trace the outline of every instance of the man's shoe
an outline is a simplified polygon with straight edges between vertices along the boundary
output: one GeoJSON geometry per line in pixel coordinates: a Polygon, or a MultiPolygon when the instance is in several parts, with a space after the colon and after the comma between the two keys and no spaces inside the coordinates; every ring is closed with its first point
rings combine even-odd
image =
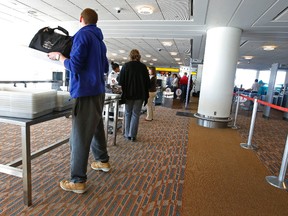
{"type": "Polygon", "coordinates": [[[111,167],[109,163],[110,162],[104,163],[99,161],[95,161],[97,162],[93,162],[91,165],[91,168],[95,170],[103,170],[101,171],[108,172],[111,168],[111,167]]]}
{"type": "Polygon", "coordinates": [[[131,141],[134,142],[136,141],[136,138],[135,137],[131,137],[131,141]]]}
{"type": "Polygon", "coordinates": [[[60,186],[63,190],[67,191],[71,191],[75,193],[82,193],[86,192],[87,188],[86,182],[82,183],[74,183],[68,180],[63,180],[60,182],[60,186]]]}

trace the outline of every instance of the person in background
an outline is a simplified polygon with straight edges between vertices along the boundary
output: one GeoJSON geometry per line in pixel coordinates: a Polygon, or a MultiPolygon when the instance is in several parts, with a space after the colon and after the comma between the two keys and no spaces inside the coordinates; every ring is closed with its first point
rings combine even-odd
{"type": "Polygon", "coordinates": [[[73,44],[69,59],[65,57],[59,52],[52,52],[47,55],[51,60],[58,60],[63,63],[65,67],[70,73],[70,93],[72,98],[76,98],[72,113],[72,128],[70,138],[70,146],[71,156],[70,160],[71,172],[71,176],[70,180],[64,180],[60,182],[60,186],[63,190],[78,193],[84,193],[87,189],[86,180],[87,182],[87,167],[90,147],[95,160],[91,165],[92,169],[97,170],[101,170],[107,172],[110,170],[109,158],[107,150],[107,141],[105,136],[102,115],[105,97],[105,83],[104,74],[108,72],[109,68],[108,61],[106,55],[107,50],[103,40],[103,35],[101,30],[96,25],[98,19],[98,15],[93,9],[87,8],[82,11],[80,18],[81,28],[73,37],[73,44]]]}
{"type": "Polygon", "coordinates": [[[174,97],[172,98],[176,99],[177,98],[176,91],[178,89],[178,85],[179,81],[177,74],[174,73],[173,75],[172,86],[172,90],[174,93],[174,97]]]}
{"type": "Polygon", "coordinates": [[[108,78],[107,85],[108,83],[108,88],[110,88],[112,93],[119,94],[121,93],[121,88],[118,84],[118,80],[120,69],[119,64],[112,62],[111,63],[112,71],[109,73],[108,78]]]}
{"type": "Polygon", "coordinates": [[[157,79],[156,76],[156,68],[154,67],[150,67],[149,69],[150,81],[149,96],[147,104],[147,115],[145,119],[147,121],[152,121],[154,116],[153,113],[153,102],[155,98],[156,94],[157,79]]]}
{"type": "Polygon", "coordinates": [[[252,84],[251,91],[258,92],[260,86],[258,82],[258,79],[255,79],[254,83],[252,84]]]}
{"type": "Polygon", "coordinates": [[[172,81],[171,72],[168,72],[166,79],[166,84],[167,88],[170,88],[171,90],[172,86],[172,81]]]}
{"type": "Polygon", "coordinates": [[[124,131],[125,129],[124,137],[132,141],[136,141],[137,134],[138,132],[139,120],[143,103],[144,103],[144,107],[145,106],[149,97],[149,93],[150,81],[149,74],[146,65],[140,62],[141,57],[140,53],[137,49],[133,49],[130,53],[130,61],[124,64],[120,71],[119,80],[119,84],[122,88],[122,93],[121,98],[125,104],[125,124],[124,131]]]}
{"type": "Polygon", "coordinates": [[[111,87],[118,84],[117,78],[119,74],[120,70],[119,64],[112,62],[111,63],[112,71],[110,72],[108,76],[108,80],[107,82],[111,87]]]}
{"type": "Polygon", "coordinates": [[[187,89],[188,81],[187,73],[185,72],[183,76],[180,78],[180,82],[179,82],[182,93],[181,96],[181,101],[184,102],[185,102],[186,98],[187,89]]]}

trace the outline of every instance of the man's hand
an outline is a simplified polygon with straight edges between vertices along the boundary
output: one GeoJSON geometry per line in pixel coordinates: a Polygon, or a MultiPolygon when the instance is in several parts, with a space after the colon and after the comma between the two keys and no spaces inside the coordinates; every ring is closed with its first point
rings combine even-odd
{"type": "Polygon", "coordinates": [[[52,60],[59,61],[63,63],[65,61],[66,57],[64,56],[59,52],[49,52],[47,56],[52,60]]]}

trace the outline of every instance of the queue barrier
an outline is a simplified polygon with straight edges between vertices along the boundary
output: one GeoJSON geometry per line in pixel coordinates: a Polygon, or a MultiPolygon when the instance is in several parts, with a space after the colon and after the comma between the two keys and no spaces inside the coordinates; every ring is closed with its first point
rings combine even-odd
{"type": "MultiPolygon", "coordinates": [[[[246,98],[247,100],[254,101],[254,103],[251,120],[249,132],[248,141],[247,143],[240,143],[240,146],[245,149],[255,149],[251,143],[253,135],[257,112],[258,107],[258,103],[284,112],[288,112],[288,108],[286,108],[272,104],[269,103],[258,99],[249,97],[238,92],[237,95],[238,95],[236,108],[235,117],[234,119],[237,119],[239,103],[240,99],[240,97],[246,98]]],[[[266,177],[266,181],[271,185],[278,188],[283,189],[287,189],[288,187],[288,180],[285,180],[286,170],[287,172],[288,158],[288,136],[287,136],[285,148],[280,169],[279,175],[278,177],[274,176],[268,176],[266,177]]],[[[236,124],[236,120],[234,121],[234,125],[233,127],[237,128],[236,124]]]]}

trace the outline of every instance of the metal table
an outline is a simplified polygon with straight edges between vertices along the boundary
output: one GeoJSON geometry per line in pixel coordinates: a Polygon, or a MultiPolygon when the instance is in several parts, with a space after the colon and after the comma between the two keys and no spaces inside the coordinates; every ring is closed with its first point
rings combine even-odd
{"type": "Polygon", "coordinates": [[[0,122],[18,125],[21,127],[22,156],[22,158],[20,158],[7,164],[0,164],[0,172],[4,173],[18,177],[23,178],[24,204],[30,206],[32,203],[32,198],[31,175],[31,160],[63,144],[68,142],[69,138],[64,139],[57,142],[41,149],[31,154],[30,127],[33,125],[65,116],[69,116],[71,114],[71,110],[66,110],[59,112],[55,112],[33,119],[29,119],[8,117],[4,117],[0,116],[0,122]],[[23,169],[16,168],[22,164],[23,169]]]}
{"type": "MultiPolygon", "coordinates": [[[[31,146],[30,127],[36,124],[41,123],[65,116],[67,117],[71,115],[71,109],[58,112],[54,112],[34,119],[29,119],[8,117],[0,116],[0,122],[5,123],[17,125],[21,127],[22,157],[18,159],[7,164],[0,164],[0,172],[22,178],[23,180],[23,188],[24,204],[28,206],[32,205],[32,197],[31,164],[31,160],[43,154],[48,152],[69,141],[69,137],[66,138],[41,149],[35,152],[31,153],[31,146]],[[22,164],[22,169],[16,168],[22,164]]],[[[118,109],[120,97],[115,96],[115,97],[105,99],[104,109],[107,115],[105,118],[105,134],[108,139],[108,128],[109,114],[109,110],[113,105],[114,109],[113,141],[113,145],[116,145],[116,138],[118,115],[118,109]]]]}

